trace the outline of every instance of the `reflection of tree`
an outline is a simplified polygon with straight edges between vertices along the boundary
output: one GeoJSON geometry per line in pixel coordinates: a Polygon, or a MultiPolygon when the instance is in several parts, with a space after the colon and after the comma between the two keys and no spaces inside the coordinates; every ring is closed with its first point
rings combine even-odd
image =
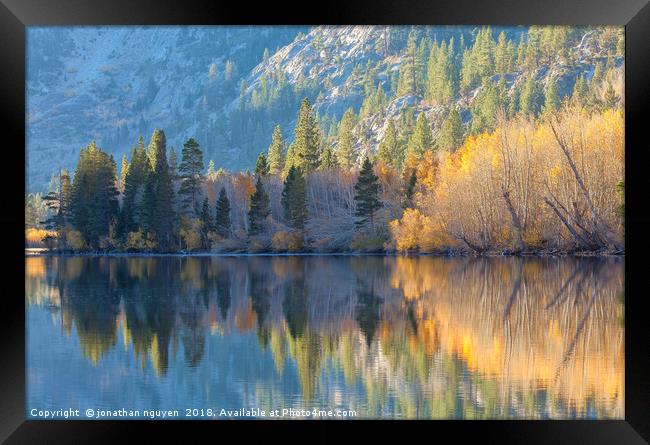
{"type": "Polygon", "coordinates": [[[375,332],[381,318],[381,310],[382,298],[376,295],[372,285],[369,291],[364,289],[359,290],[357,294],[358,298],[356,319],[362,332],[363,332],[367,345],[370,346],[374,337],[375,332]]]}
{"type": "Polygon", "coordinates": [[[217,276],[216,281],[217,299],[218,305],[222,319],[225,320],[227,319],[228,312],[231,302],[231,281],[230,274],[226,271],[220,271],[217,276]]]}
{"type": "Polygon", "coordinates": [[[271,349],[276,370],[279,375],[282,375],[284,371],[284,367],[287,353],[287,341],[285,331],[281,326],[270,328],[270,337],[271,349]]]}
{"type": "Polygon", "coordinates": [[[254,385],[260,390],[295,378],[295,368],[303,402],[331,397],[334,384],[366,416],[393,415],[433,418],[565,417],[572,412],[607,417],[622,415],[623,330],[620,323],[623,262],[595,260],[496,258],[270,258],[96,258],[54,258],[27,267],[26,290],[40,295],[28,295],[28,304],[41,305],[60,298],[63,325],[75,328],[84,355],[98,365],[105,353],[115,347],[119,326],[128,350],[145,365],[150,360],[158,376],[165,379],[177,345],[182,343],[185,356],[180,366],[201,366],[209,330],[214,335],[249,332],[258,336],[257,352],[269,348],[276,370],[257,376],[254,385]]]}
{"type": "Polygon", "coordinates": [[[182,323],[182,333],[181,338],[183,343],[185,362],[191,367],[196,367],[201,360],[203,356],[205,344],[205,335],[204,333],[205,327],[202,323],[202,319],[206,309],[199,297],[200,294],[193,298],[191,295],[185,297],[186,301],[180,308],[180,319],[182,323]]]}
{"type": "Polygon", "coordinates": [[[148,355],[150,356],[152,364],[158,375],[165,375],[169,365],[169,347],[173,333],[176,315],[176,307],[173,294],[168,291],[176,286],[177,278],[177,261],[151,259],[140,267],[128,269],[127,265],[130,260],[123,261],[118,269],[121,276],[120,282],[123,293],[123,302],[126,321],[126,327],[133,344],[135,354],[140,358],[143,368],[148,355]]]}
{"type": "Polygon", "coordinates": [[[269,327],[266,325],[265,321],[270,308],[270,293],[266,285],[266,277],[262,274],[251,270],[250,277],[251,286],[250,288],[252,304],[252,308],[257,317],[257,325],[258,337],[261,347],[265,349],[269,341],[270,335],[269,327]]]}
{"type": "Polygon", "coordinates": [[[305,290],[305,283],[303,277],[299,277],[287,284],[285,288],[283,303],[283,311],[291,336],[295,339],[302,335],[307,325],[308,311],[308,299],[305,290]]]}
{"type": "Polygon", "coordinates": [[[73,320],[80,343],[83,354],[96,365],[103,355],[115,346],[117,333],[116,328],[116,320],[119,310],[119,294],[115,288],[106,278],[108,264],[104,261],[93,261],[87,258],[75,258],[76,261],[70,263],[65,273],[68,278],[61,281],[63,288],[62,308],[66,319],[73,320]]]}

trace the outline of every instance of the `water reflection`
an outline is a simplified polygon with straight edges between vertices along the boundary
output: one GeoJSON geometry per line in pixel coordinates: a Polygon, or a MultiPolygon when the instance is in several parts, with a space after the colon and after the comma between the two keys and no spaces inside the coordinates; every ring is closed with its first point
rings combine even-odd
{"type": "Polygon", "coordinates": [[[81,407],[182,409],[188,407],[239,408],[339,408],[356,410],[361,417],[448,418],[623,418],[623,260],[346,257],[260,257],[230,258],[200,257],[109,258],[73,257],[26,257],[26,296],[28,308],[28,405],[40,408],[81,407]]]}

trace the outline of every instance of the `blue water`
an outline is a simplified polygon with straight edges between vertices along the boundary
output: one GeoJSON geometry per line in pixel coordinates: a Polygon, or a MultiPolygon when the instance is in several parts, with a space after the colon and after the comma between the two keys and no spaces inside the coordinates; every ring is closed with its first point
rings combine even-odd
{"type": "Polygon", "coordinates": [[[623,260],[415,258],[354,257],[144,258],[82,258],[26,257],[27,375],[27,418],[42,418],[38,410],[79,410],[79,418],[86,419],[85,410],[92,409],[96,418],[114,418],[101,411],[125,410],[118,418],[148,418],[144,410],[178,411],[171,419],[269,417],[272,411],[285,409],[337,411],[349,418],[623,418],[623,260]]]}

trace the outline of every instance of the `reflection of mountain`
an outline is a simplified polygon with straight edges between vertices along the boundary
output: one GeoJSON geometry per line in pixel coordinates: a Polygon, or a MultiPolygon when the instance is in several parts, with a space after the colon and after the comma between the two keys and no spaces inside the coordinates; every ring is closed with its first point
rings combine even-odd
{"type": "MultiPolygon", "coordinates": [[[[210,336],[257,335],[258,352],[273,355],[275,387],[282,384],[287,366],[295,367],[303,401],[334,400],[341,391],[354,403],[363,404],[362,415],[442,418],[563,417],[623,417],[623,330],[619,322],[623,309],[618,297],[623,287],[622,261],[538,259],[346,258],[69,258],[35,257],[26,259],[26,287],[30,306],[59,306],[65,335],[76,333],[83,355],[98,367],[121,337],[128,351],[144,365],[151,363],[159,379],[169,379],[168,371],[178,359],[187,368],[197,368],[207,361],[215,368],[228,358],[205,355],[210,336]],[[365,400],[352,400],[355,389],[361,389],[365,400]],[[333,378],[335,371],[342,374],[341,382],[333,378]]],[[[277,403],[277,396],[261,385],[253,394],[258,407],[277,403]]]]}

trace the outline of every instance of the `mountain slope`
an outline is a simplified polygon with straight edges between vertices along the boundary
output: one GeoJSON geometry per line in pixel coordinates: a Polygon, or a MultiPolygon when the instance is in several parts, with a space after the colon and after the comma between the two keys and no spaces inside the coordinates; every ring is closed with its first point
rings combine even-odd
{"type": "MultiPolygon", "coordinates": [[[[336,145],[337,125],[346,109],[352,108],[359,117],[353,132],[357,162],[370,153],[376,152],[389,120],[403,117],[405,111],[413,111],[413,119],[424,111],[435,137],[451,107],[459,108],[465,127],[472,125],[472,114],[486,87],[479,84],[461,90],[451,103],[434,101],[423,92],[400,92],[400,71],[416,58],[409,55],[410,27],[363,26],[320,26],[309,29],[302,27],[127,27],[96,28],[30,28],[28,36],[28,106],[27,113],[28,185],[30,191],[45,190],[51,174],[61,168],[74,169],[79,149],[94,139],[118,160],[130,151],[140,133],[148,140],[154,127],[165,129],[168,144],[179,152],[183,142],[192,135],[203,147],[206,166],[209,159],[214,159],[218,168],[251,169],[258,154],[269,146],[273,127],[279,122],[286,139],[291,139],[300,100],[308,96],[319,116],[326,144],[336,145]],[[380,90],[386,102],[382,107],[368,107],[363,102],[380,90]]],[[[607,63],[608,50],[602,47],[601,30],[581,28],[573,30],[571,44],[572,60],[552,56],[527,71],[518,66],[503,74],[504,97],[510,99],[522,89],[527,76],[533,76],[545,89],[553,78],[560,99],[572,94],[577,78],[592,79],[598,66],[607,63]]],[[[461,40],[468,49],[481,35],[479,28],[460,26],[419,28],[419,49],[424,41],[436,44],[454,39],[455,63],[462,65],[461,40]]],[[[528,39],[529,30],[523,27],[491,28],[494,45],[501,30],[510,42],[528,39]]],[[[623,58],[612,58],[619,96],[622,100],[623,58]]],[[[416,56],[426,77],[427,51],[416,56]]],[[[497,84],[502,76],[494,75],[491,80],[497,84]]]]}
{"type": "MultiPolygon", "coordinates": [[[[118,159],[129,152],[139,134],[149,137],[154,127],[164,128],[170,143],[178,149],[187,137],[202,132],[223,114],[223,105],[238,95],[237,84],[262,59],[265,47],[272,51],[290,42],[303,27],[73,27],[69,28],[30,28],[28,32],[27,79],[27,118],[28,184],[30,190],[41,190],[46,187],[51,173],[61,168],[73,168],[80,148],[94,139],[118,159]]],[[[212,155],[227,158],[220,150],[227,148],[227,144],[212,149],[212,155]]]]}

